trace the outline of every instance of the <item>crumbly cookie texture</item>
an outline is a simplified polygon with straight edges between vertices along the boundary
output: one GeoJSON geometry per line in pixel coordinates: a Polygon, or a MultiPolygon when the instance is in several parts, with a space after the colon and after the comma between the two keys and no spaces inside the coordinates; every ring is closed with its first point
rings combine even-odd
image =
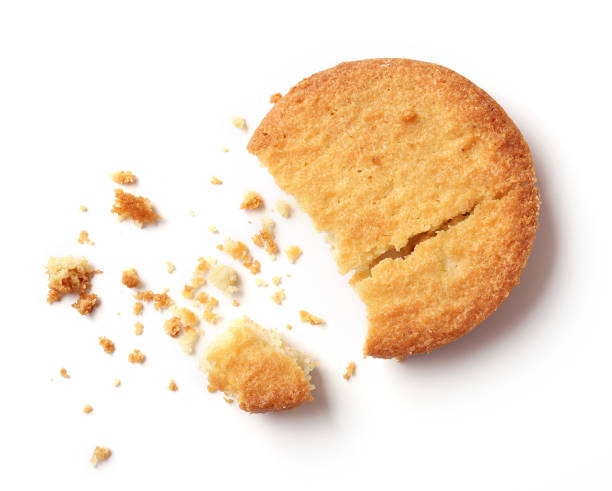
{"type": "Polygon", "coordinates": [[[264,248],[267,253],[275,259],[279,249],[275,241],[275,236],[274,231],[275,225],[274,221],[268,218],[261,219],[262,227],[260,231],[256,235],[252,237],[253,243],[260,248],[264,248]]]}
{"type": "Polygon", "coordinates": [[[231,322],[229,328],[212,342],[201,361],[200,367],[208,374],[209,391],[213,392],[218,390],[236,397],[241,409],[250,412],[259,412],[278,411],[290,409],[312,400],[311,391],[315,388],[310,382],[310,373],[315,365],[308,356],[286,345],[279,334],[275,331],[264,329],[248,318],[244,317],[231,322]]]}
{"type": "Polygon", "coordinates": [[[208,295],[204,292],[200,292],[195,299],[198,303],[204,307],[204,311],[202,317],[207,323],[215,324],[218,319],[218,315],[212,311],[218,304],[218,300],[214,297],[208,295]]]}
{"type": "Polygon", "coordinates": [[[253,210],[263,207],[264,203],[263,199],[260,194],[254,191],[246,191],[243,197],[243,200],[240,206],[240,209],[253,210]]]}
{"type": "Polygon", "coordinates": [[[494,311],[517,283],[529,254],[537,225],[539,199],[531,153],[519,130],[496,102],[481,89],[453,71],[434,64],[402,59],[376,59],[345,63],[302,80],[275,104],[252,136],[247,149],[260,158],[283,190],[293,195],[312,218],[317,229],[327,234],[341,273],[356,271],[352,283],[367,306],[369,328],[364,350],[365,355],[388,358],[428,352],[468,332],[494,311]]]}
{"type": "Polygon", "coordinates": [[[260,261],[254,260],[247,246],[243,242],[237,241],[227,238],[222,245],[217,246],[218,249],[228,254],[235,259],[241,262],[243,266],[249,270],[253,275],[259,272],[261,268],[260,261]]]}
{"type": "Polygon", "coordinates": [[[239,279],[236,270],[227,265],[215,264],[211,266],[208,276],[208,279],[211,284],[221,290],[225,295],[231,295],[239,291],[238,283],[239,279]]]}
{"type": "Polygon", "coordinates": [[[195,347],[202,333],[202,329],[188,325],[184,327],[183,332],[179,339],[179,345],[183,352],[187,354],[193,354],[195,350],[195,347]]]}
{"type": "Polygon", "coordinates": [[[347,380],[349,380],[353,375],[355,371],[356,367],[356,366],[355,362],[351,361],[348,365],[344,374],[343,373],[343,378],[347,380]]]}
{"type": "Polygon", "coordinates": [[[281,305],[284,300],[286,299],[286,295],[284,290],[285,289],[281,288],[276,292],[270,296],[270,299],[276,303],[276,304],[281,305]]]}
{"type": "Polygon", "coordinates": [[[71,256],[63,257],[50,257],[46,269],[48,276],[48,286],[49,290],[47,300],[49,304],[60,300],[65,294],[83,294],[88,292],[91,287],[91,281],[94,275],[102,272],[93,268],[84,257],[78,258],[71,256]]]}
{"type": "Polygon", "coordinates": [[[115,350],[115,346],[113,342],[109,339],[106,337],[100,337],[99,339],[99,343],[107,354],[113,354],[115,350]]]}
{"type": "Polygon", "coordinates": [[[87,315],[91,313],[99,304],[99,298],[96,294],[92,293],[81,293],[78,298],[76,302],[72,304],[72,307],[76,309],[81,315],[87,315]]]}
{"type": "Polygon", "coordinates": [[[113,181],[118,184],[125,185],[133,184],[137,178],[131,171],[124,171],[120,170],[111,174],[110,176],[113,181]]]}
{"type": "Polygon", "coordinates": [[[140,350],[136,349],[134,349],[128,356],[128,361],[131,363],[137,363],[141,364],[144,363],[146,357],[145,356],[140,350]]]}
{"type": "Polygon", "coordinates": [[[115,189],[115,201],[110,212],[117,214],[120,222],[126,219],[132,219],[138,225],[142,227],[148,224],[154,224],[162,218],[156,213],[150,200],[141,196],[137,196],[125,192],[121,189],[115,189]]]}
{"type": "Polygon", "coordinates": [[[312,314],[304,310],[300,310],[299,312],[300,318],[301,321],[305,323],[309,323],[312,325],[319,325],[324,323],[323,319],[312,314]]]}
{"type": "Polygon", "coordinates": [[[122,278],[121,280],[124,285],[129,288],[135,288],[140,286],[141,282],[139,276],[137,272],[133,267],[122,272],[122,278]]]}
{"type": "Polygon", "coordinates": [[[155,293],[150,290],[146,290],[144,291],[138,291],[134,296],[135,299],[154,303],[154,307],[156,311],[164,310],[175,304],[174,301],[169,297],[166,291],[158,294],[155,293]]]}
{"type": "Polygon", "coordinates": [[[290,245],[285,249],[285,253],[288,259],[292,264],[296,262],[297,259],[301,256],[302,252],[301,248],[298,246],[294,245],[290,245]]]}
{"type": "Polygon", "coordinates": [[[109,459],[112,453],[110,449],[105,447],[96,446],[91,457],[90,461],[95,468],[100,462],[105,461],[109,459]]]}
{"type": "Polygon", "coordinates": [[[181,335],[183,329],[183,325],[179,317],[175,316],[165,321],[164,326],[165,332],[171,337],[175,338],[181,335]]]}

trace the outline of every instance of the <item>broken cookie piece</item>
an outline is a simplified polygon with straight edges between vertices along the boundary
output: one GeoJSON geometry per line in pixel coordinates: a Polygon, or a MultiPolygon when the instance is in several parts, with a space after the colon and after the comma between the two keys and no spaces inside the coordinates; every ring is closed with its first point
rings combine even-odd
{"type": "Polygon", "coordinates": [[[49,281],[48,303],[52,303],[59,300],[66,294],[71,294],[76,293],[80,294],[88,292],[91,286],[91,280],[94,275],[102,272],[93,268],[84,257],[78,258],[69,255],[64,257],[50,257],[46,269],[49,281]]]}
{"type": "Polygon", "coordinates": [[[253,210],[263,207],[264,201],[260,194],[254,191],[248,191],[243,195],[243,200],[240,206],[240,209],[253,210]]]}
{"type": "Polygon", "coordinates": [[[259,261],[253,259],[247,246],[242,242],[226,238],[223,245],[219,245],[217,248],[225,252],[242,263],[244,267],[248,269],[253,274],[259,273],[261,265],[259,261]]]}
{"type": "Polygon", "coordinates": [[[285,249],[285,253],[288,259],[292,264],[296,262],[296,261],[302,253],[302,251],[300,247],[295,245],[290,245],[285,249]]]}
{"type": "Polygon", "coordinates": [[[141,196],[137,196],[125,192],[121,189],[115,189],[115,201],[110,212],[117,214],[120,222],[128,218],[132,219],[135,223],[141,227],[148,224],[154,224],[162,218],[155,211],[150,200],[141,196]]]}
{"type": "Polygon", "coordinates": [[[141,283],[139,276],[137,272],[133,267],[122,272],[122,282],[126,287],[130,288],[134,288],[139,287],[141,283]]]}
{"type": "Polygon", "coordinates": [[[208,375],[209,391],[213,392],[217,390],[236,396],[241,410],[255,413],[273,411],[280,411],[294,408],[305,402],[312,400],[311,391],[315,388],[310,383],[310,373],[315,366],[308,356],[286,345],[282,338],[276,331],[264,329],[248,318],[244,317],[231,322],[229,328],[212,342],[201,362],[201,367],[208,375]]]}

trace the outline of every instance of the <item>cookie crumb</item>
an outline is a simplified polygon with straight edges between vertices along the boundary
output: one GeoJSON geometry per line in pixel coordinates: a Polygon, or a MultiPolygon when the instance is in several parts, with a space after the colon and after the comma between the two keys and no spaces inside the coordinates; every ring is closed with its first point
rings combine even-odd
{"type": "Polygon", "coordinates": [[[268,287],[268,283],[264,280],[259,278],[256,278],[255,281],[256,286],[259,287],[268,287]]]}
{"type": "Polygon", "coordinates": [[[276,209],[281,216],[285,218],[289,218],[291,214],[292,210],[290,206],[287,202],[283,200],[279,200],[276,205],[276,209]]]}
{"type": "Polygon", "coordinates": [[[86,293],[81,293],[78,298],[76,302],[71,305],[82,315],[87,315],[91,313],[99,304],[99,299],[97,295],[93,293],[88,294],[86,293]]]}
{"type": "Polygon", "coordinates": [[[141,315],[143,311],[144,305],[142,302],[138,301],[134,303],[133,310],[133,314],[136,315],[141,315]]]}
{"type": "Polygon", "coordinates": [[[99,345],[103,347],[105,353],[109,354],[113,354],[115,350],[115,346],[113,342],[109,339],[106,337],[99,337],[99,345]]]}
{"type": "Polygon", "coordinates": [[[270,299],[276,303],[276,304],[281,305],[282,303],[286,298],[285,291],[281,288],[275,293],[271,296],[270,295],[270,299]]]}
{"type": "Polygon", "coordinates": [[[245,118],[240,116],[235,116],[233,117],[232,118],[232,123],[236,128],[241,129],[246,129],[247,127],[245,118]]]}
{"type": "Polygon", "coordinates": [[[240,209],[253,210],[263,207],[264,203],[263,199],[260,194],[254,191],[246,191],[243,197],[243,200],[240,206],[240,209]]]}
{"type": "Polygon", "coordinates": [[[292,330],[292,326],[289,324],[287,324],[286,327],[286,329],[291,330],[292,330]]]}
{"type": "Polygon", "coordinates": [[[125,185],[133,184],[136,180],[136,176],[130,171],[124,171],[120,170],[109,175],[115,183],[125,185]]]}
{"type": "Polygon", "coordinates": [[[238,284],[238,275],[236,271],[229,266],[223,265],[213,264],[210,269],[208,278],[211,284],[221,290],[225,295],[230,295],[239,291],[238,284]]]}
{"type": "Polygon", "coordinates": [[[88,292],[91,286],[91,280],[94,275],[103,271],[93,269],[85,257],[77,258],[69,255],[64,257],[50,257],[46,269],[48,276],[48,286],[49,290],[48,295],[47,302],[52,303],[58,301],[66,294],[78,293],[80,294],[88,292]]]}
{"type": "Polygon", "coordinates": [[[178,386],[177,385],[173,379],[171,379],[169,384],[168,389],[171,391],[176,391],[178,390],[178,386]]]}
{"type": "Polygon", "coordinates": [[[156,311],[164,310],[175,304],[174,301],[167,295],[166,290],[159,294],[156,294],[149,290],[137,292],[134,296],[135,299],[149,302],[152,301],[154,302],[154,307],[156,311]]]}
{"type": "Polygon", "coordinates": [[[137,335],[142,335],[143,333],[144,327],[142,323],[140,322],[136,322],[134,325],[134,334],[137,335]]]}
{"type": "Polygon", "coordinates": [[[82,411],[87,414],[91,413],[93,410],[92,406],[89,404],[87,404],[83,409],[82,411]]]}
{"type": "Polygon", "coordinates": [[[235,299],[232,301],[232,305],[235,307],[237,307],[241,304],[236,300],[235,299]]]}
{"type": "Polygon", "coordinates": [[[105,461],[109,459],[111,455],[111,450],[108,448],[96,446],[90,460],[95,468],[99,462],[105,461]]]}
{"type": "Polygon", "coordinates": [[[218,300],[212,296],[208,296],[205,292],[200,292],[196,298],[196,301],[200,303],[204,307],[204,311],[202,316],[205,321],[209,323],[214,324],[217,322],[218,318],[217,314],[213,313],[212,309],[218,305],[218,300]]]}
{"type": "Polygon", "coordinates": [[[195,346],[202,332],[202,330],[198,328],[195,328],[189,325],[184,328],[182,336],[179,339],[179,345],[182,350],[187,354],[191,354],[195,351],[195,346]]]}
{"type": "Polygon", "coordinates": [[[294,245],[290,245],[285,249],[285,253],[287,257],[292,264],[295,263],[298,258],[302,253],[302,251],[300,247],[294,245]]]}
{"type": "Polygon", "coordinates": [[[79,210],[82,212],[87,212],[88,210],[88,209],[85,205],[81,204],[79,207],[79,210]]]}
{"type": "Polygon", "coordinates": [[[70,376],[65,368],[61,368],[60,371],[60,375],[64,378],[70,378],[70,376]]]}
{"type": "Polygon", "coordinates": [[[181,333],[183,329],[183,325],[180,318],[175,316],[165,321],[164,326],[165,331],[169,336],[174,338],[178,337],[181,333]]]}
{"type": "Polygon", "coordinates": [[[275,93],[270,96],[269,100],[271,104],[275,104],[276,103],[282,98],[282,94],[278,93],[275,93]]]}
{"type": "Polygon", "coordinates": [[[223,182],[215,176],[213,174],[211,177],[211,184],[216,185],[221,185],[223,182]]]}
{"type": "Polygon", "coordinates": [[[230,255],[236,260],[240,261],[244,267],[248,269],[253,275],[259,272],[261,267],[259,261],[253,259],[247,246],[242,242],[226,238],[223,245],[219,245],[218,249],[230,255]]]}
{"type": "Polygon", "coordinates": [[[281,284],[282,280],[283,279],[279,276],[274,276],[273,278],[272,276],[272,281],[275,286],[277,286],[281,284]]]}
{"type": "Polygon", "coordinates": [[[122,278],[121,280],[124,285],[129,288],[134,288],[139,287],[141,283],[139,276],[137,272],[133,267],[122,272],[122,278]]]}
{"type": "Polygon", "coordinates": [[[94,245],[95,243],[89,239],[88,233],[86,230],[82,230],[79,235],[77,241],[78,243],[83,244],[94,245]]]}
{"type": "Polygon", "coordinates": [[[138,363],[142,364],[145,360],[145,355],[139,350],[134,348],[133,352],[129,353],[128,357],[128,361],[131,363],[138,363]]]}
{"type": "Polygon", "coordinates": [[[347,380],[351,378],[355,371],[356,366],[355,362],[351,361],[348,365],[344,374],[343,373],[343,378],[347,380]]]}
{"type": "Polygon", "coordinates": [[[141,227],[148,224],[154,224],[162,218],[156,213],[150,200],[141,196],[136,196],[130,193],[126,193],[121,189],[115,189],[115,201],[110,212],[117,214],[120,222],[128,218],[132,219],[135,223],[141,227]]]}
{"type": "Polygon", "coordinates": [[[214,225],[209,225],[208,228],[210,232],[214,234],[218,232],[217,226],[216,228],[214,225]]]}
{"type": "Polygon", "coordinates": [[[171,274],[176,270],[175,265],[170,262],[166,262],[167,267],[167,271],[170,275],[171,274]]]}
{"type": "Polygon", "coordinates": [[[305,323],[309,323],[312,325],[319,325],[324,323],[325,321],[323,319],[316,316],[304,310],[300,310],[299,312],[300,318],[301,321],[305,323]]]}
{"type": "Polygon", "coordinates": [[[254,236],[252,238],[253,243],[257,246],[265,249],[268,254],[274,258],[278,252],[278,247],[275,241],[274,229],[275,225],[274,221],[268,218],[261,219],[262,227],[260,231],[254,236]]]}
{"type": "Polygon", "coordinates": [[[119,387],[121,383],[120,379],[119,378],[115,378],[117,379],[114,379],[113,384],[114,387],[119,387]]]}

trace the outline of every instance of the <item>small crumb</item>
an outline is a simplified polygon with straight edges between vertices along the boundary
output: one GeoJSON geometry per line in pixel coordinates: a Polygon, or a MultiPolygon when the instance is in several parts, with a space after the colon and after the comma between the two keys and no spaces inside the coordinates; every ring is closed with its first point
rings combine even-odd
{"type": "Polygon", "coordinates": [[[268,285],[268,284],[265,280],[258,278],[256,278],[255,281],[256,286],[259,287],[267,287],[268,285]]]}
{"type": "Polygon", "coordinates": [[[213,174],[211,177],[211,184],[216,185],[221,185],[223,182],[215,176],[213,174]]]}
{"type": "Polygon", "coordinates": [[[299,312],[300,318],[301,321],[305,323],[309,323],[312,325],[319,325],[324,323],[325,321],[323,319],[316,316],[304,310],[300,310],[299,312]]]}
{"type": "Polygon", "coordinates": [[[218,305],[218,300],[212,296],[208,296],[205,292],[200,292],[196,298],[196,302],[197,301],[204,307],[204,311],[202,316],[205,321],[209,323],[214,324],[217,322],[218,318],[217,314],[213,313],[212,309],[218,305]]]}
{"type": "Polygon", "coordinates": [[[60,375],[64,378],[70,378],[70,376],[65,368],[61,368],[60,371],[60,375]]]}
{"type": "Polygon", "coordinates": [[[164,328],[167,334],[171,337],[176,338],[181,334],[183,329],[183,325],[180,318],[175,316],[165,321],[164,328]]]}
{"type": "Polygon", "coordinates": [[[195,212],[193,210],[189,210],[189,215],[193,217],[195,217],[195,212]]]}
{"type": "Polygon", "coordinates": [[[142,335],[144,328],[143,324],[140,322],[136,322],[134,326],[134,334],[137,335],[142,335]]]}
{"type": "Polygon", "coordinates": [[[78,298],[76,302],[71,305],[82,315],[87,315],[91,313],[99,304],[99,298],[96,294],[92,293],[89,294],[85,293],[81,293],[78,298]]]}
{"type": "Polygon", "coordinates": [[[153,301],[154,303],[154,307],[156,311],[164,310],[168,308],[172,305],[174,305],[174,301],[167,295],[166,290],[160,294],[156,294],[149,290],[144,291],[138,291],[133,297],[138,300],[143,300],[148,302],[153,301]]]}
{"type": "Polygon", "coordinates": [[[225,154],[226,153],[230,151],[229,150],[227,147],[223,147],[222,150],[225,154]]]}
{"type": "Polygon", "coordinates": [[[282,94],[278,93],[275,93],[270,96],[269,100],[271,104],[275,104],[276,103],[282,98],[282,94]]]}
{"type": "Polygon", "coordinates": [[[168,389],[171,391],[176,391],[178,390],[178,386],[177,385],[173,379],[171,379],[169,384],[168,389]]]}
{"type": "Polygon", "coordinates": [[[209,225],[208,228],[210,232],[214,234],[218,232],[217,226],[216,228],[214,225],[209,225]]]}
{"type": "Polygon", "coordinates": [[[274,301],[276,304],[281,305],[282,303],[286,298],[285,291],[281,288],[275,293],[271,296],[270,295],[270,299],[274,301]]]}
{"type": "Polygon", "coordinates": [[[221,290],[225,295],[230,295],[239,291],[238,284],[238,275],[236,271],[229,266],[217,264],[211,266],[208,278],[210,283],[221,290]]]}
{"type": "Polygon", "coordinates": [[[287,257],[292,264],[295,263],[298,258],[302,253],[302,251],[300,247],[294,245],[290,245],[285,249],[285,253],[287,257]]]}
{"type": "Polygon", "coordinates": [[[351,378],[355,371],[356,366],[355,362],[351,361],[348,365],[344,374],[343,373],[343,378],[347,380],[351,378]]]}
{"type": "Polygon", "coordinates": [[[241,304],[236,300],[235,299],[232,301],[232,305],[235,307],[237,307],[241,304]]]}
{"type": "Polygon", "coordinates": [[[286,329],[291,330],[292,330],[292,326],[289,324],[287,324],[286,327],[286,329]]]}
{"type": "Polygon", "coordinates": [[[259,261],[253,259],[247,246],[243,242],[237,241],[228,238],[224,240],[224,244],[217,247],[220,250],[225,252],[231,256],[236,260],[240,261],[244,267],[248,269],[253,274],[259,273],[261,266],[259,261]]]}
{"type": "Polygon", "coordinates": [[[174,315],[179,317],[183,325],[188,326],[196,326],[199,324],[199,320],[194,312],[187,308],[182,308],[178,309],[173,307],[172,311],[174,315]]]}
{"type": "Polygon", "coordinates": [[[290,206],[287,202],[283,200],[279,200],[276,205],[276,209],[281,216],[285,218],[289,218],[291,214],[292,211],[290,206]]]}
{"type": "Polygon", "coordinates": [[[275,286],[277,286],[281,284],[282,280],[283,279],[279,276],[274,276],[273,278],[272,276],[272,281],[275,286]]]}
{"type": "Polygon", "coordinates": [[[129,353],[128,357],[128,361],[131,363],[138,363],[142,364],[145,360],[145,355],[139,350],[134,348],[133,352],[129,353]]]}
{"type": "Polygon", "coordinates": [[[240,209],[254,210],[263,207],[264,203],[263,199],[260,194],[254,191],[246,191],[243,197],[243,200],[240,206],[240,209]]]}
{"type": "Polygon", "coordinates": [[[182,336],[179,339],[179,345],[182,350],[187,354],[192,354],[194,351],[198,340],[203,331],[200,329],[188,325],[184,328],[182,336]]]}
{"type": "Polygon", "coordinates": [[[264,248],[267,253],[275,259],[278,252],[278,247],[275,240],[274,230],[275,224],[270,218],[264,218],[260,221],[262,222],[262,227],[260,231],[256,235],[252,237],[252,241],[256,246],[264,248]]]}
{"type": "Polygon", "coordinates": [[[64,257],[50,257],[46,269],[48,276],[48,290],[47,302],[52,303],[60,300],[64,295],[73,293],[80,294],[88,292],[91,287],[91,280],[94,275],[102,272],[93,268],[84,257],[78,258],[69,255],[64,257]]]}
{"type": "Polygon", "coordinates": [[[228,397],[225,396],[223,397],[225,402],[229,404],[231,404],[235,401],[234,400],[228,397]]]}
{"type": "Polygon", "coordinates": [[[245,118],[240,116],[234,116],[232,119],[232,123],[236,128],[241,129],[246,129],[247,127],[245,118]]]}
{"type": "Polygon", "coordinates": [[[96,446],[90,460],[94,467],[100,462],[105,461],[109,459],[111,455],[111,450],[108,448],[96,446]]]}
{"type": "Polygon", "coordinates": [[[113,384],[114,387],[119,387],[121,383],[120,379],[119,378],[115,378],[117,379],[114,379],[113,384]]]}
{"type": "Polygon", "coordinates": [[[134,288],[139,287],[141,283],[139,276],[137,272],[133,267],[122,272],[122,278],[121,280],[124,285],[129,288],[134,288]]]}
{"type": "Polygon", "coordinates": [[[115,346],[113,342],[109,339],[106,337],[99,337],[99,342],[100,346],[102,346],[106,354],[113,354],[115,350],[115,346]]]}
{"type": "Polygon", "coordinates": [[[154,224],[162,218],[156,213],[150,200],[141,196],[136,196],[129,193],[125,193],[122,189],[115,189],[115,201],[110,212],[117,214],[120,222],[128,218],[132,219],[135,223],[141,227],[148,224],[154,224]]]}
{"type": "Polygon", "coordinates": [[[79,210],[83,212],[87,212],[88,210],[88,208],[84,205],[81,204],[79,207],[79,210]]]}
{"type": "Polygon", "coordinates": [[[167,272],[170,274],[172,274],[175,270],[176,269],[174,265],[170,262],[166,262],[167,268],[167,272]]]}
{"type": "Polygon", "coordinates": [[[143,311],[144,305],[142,302],[138,301],[139,302],[135,302],[133,309],[133,314],[136,315],[141,315],[143,311]]]}
{"type": "Polygon", "coordinates": [[[89,404],[88,404],[83,408],[83,412],[87,414],[91,413],[93,410],[92,406],[89,404]]]}
{"type": "Polygon", "coordinates": [[[111,174],[110,176],[113,181],[118,184],[127,185],[132,184],[136,181],[136,176],[130,171],[124,171],[120,170],[111,174]]]}
{"type": "Polygon", "coordinates": [[[94,245],[95,243],[89,239],[88,233],[86,230],[82,230],[79,235],[77,240],[79,244],[83,244],[94,245]]]}

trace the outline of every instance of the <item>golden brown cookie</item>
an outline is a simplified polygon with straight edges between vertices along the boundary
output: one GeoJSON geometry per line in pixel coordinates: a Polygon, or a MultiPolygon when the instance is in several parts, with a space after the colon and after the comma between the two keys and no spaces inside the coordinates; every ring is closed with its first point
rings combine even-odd
{"type": "Polygon", "coordinates": [[[296,197],[299,204],[309,213],[318,229],[327,234],[341,273],[355,271],[352,282],[367,306],[369,325],[364,354],[379,357],[392,357],[430,351],[469,331],[496,309],[520,279],[536,230],[539,201],[531,153],[518,129],[491,96],[457,73],[438,65],[403,59],[375,59],[344,63],[303,80],[277,101],[255,132],[247,148],[265,164],[281,188],[296,197]]]}

